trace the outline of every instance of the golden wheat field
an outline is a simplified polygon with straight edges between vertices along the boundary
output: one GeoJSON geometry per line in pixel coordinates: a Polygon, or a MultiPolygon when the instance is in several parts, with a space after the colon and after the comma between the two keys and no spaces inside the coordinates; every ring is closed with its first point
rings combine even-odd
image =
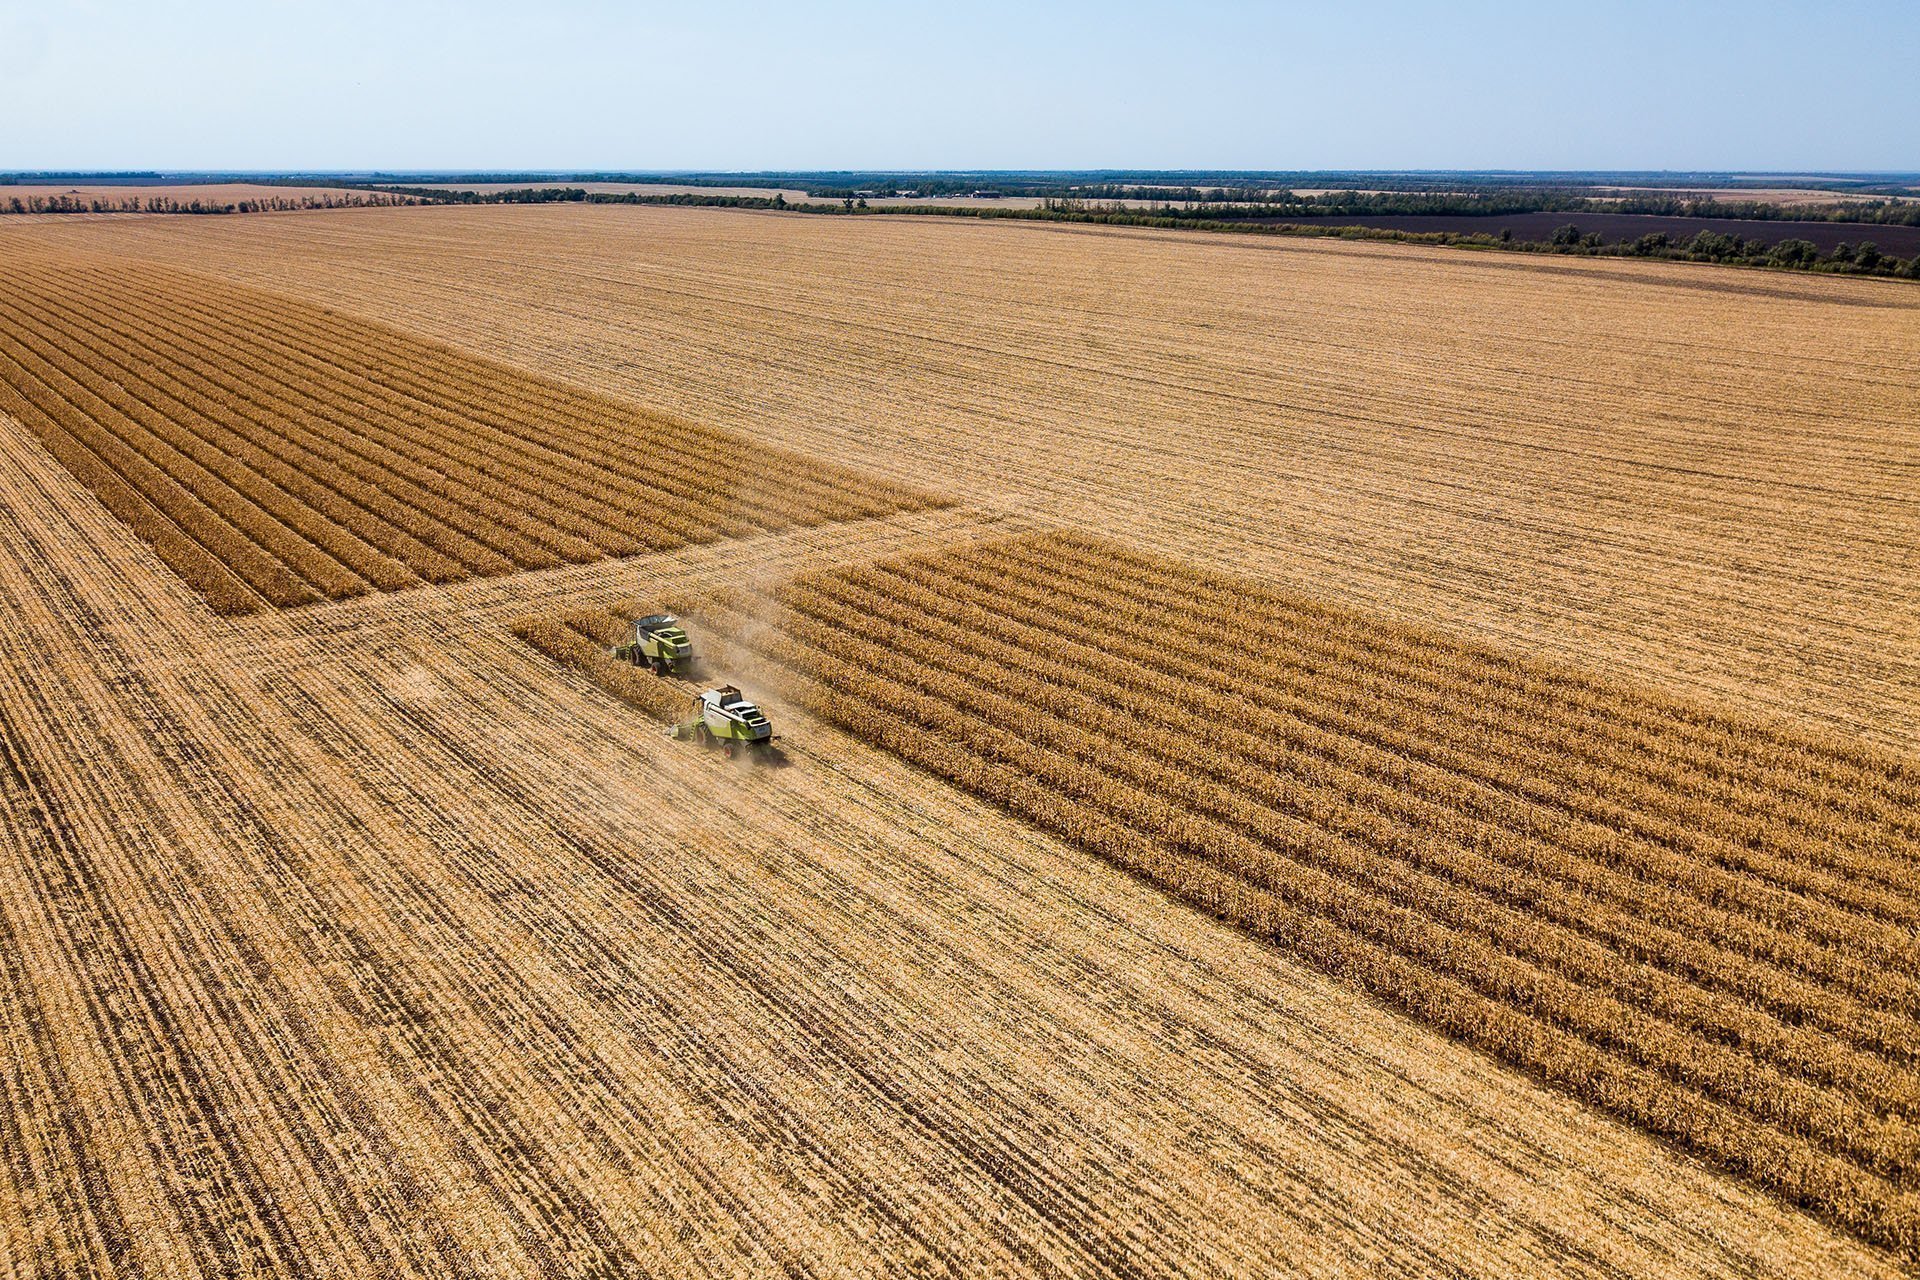
{"type": "Polygon", "coordinates": [[[339,210],[229,219],[36,217],[0,235],[0,1255],[17,1276],[1900,1275],[1919,1257],[1920,925],[1920,291],[1899,284],[1335,243],[686,209],[500,206],[339,210]],[[778,726],[777,758],[749,766],[662,734],[697,684],[645,674],[606,653],[627,616],[686,611],[712,680],[745,684],[778,726]]]}

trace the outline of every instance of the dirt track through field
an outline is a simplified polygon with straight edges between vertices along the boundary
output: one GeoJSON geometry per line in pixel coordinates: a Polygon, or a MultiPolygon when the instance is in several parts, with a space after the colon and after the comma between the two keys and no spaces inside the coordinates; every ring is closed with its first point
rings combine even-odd
{"type": "Polygon", "coordinates": [[[1882,743],[1920,744],[1920,288],[1670,264],[1577,263],[1411,248],[898,219],[845,220],[707,210],[528,208],[373,210],[185,228],[157,219],[0,228],[0,236],[173,261],[407,327],[532,370],[916,484],[935,474],[944,492],[1370,606],[1382,611],[1882,743]]]}
{"type": "Polygon", "coordinates": [[[1,1015],[11,1052],[0,1060],[0,1221],[8,1256],[23,1273],[356,1275],[1050,1273],[1313,1273],[1890,1275],[1888,1262],[1391,1014],[806,716],[783,710],[791,768],[731,775],[519,644],[501,626],[519,607],[715,588],[747,571],[769,576],[1010,531],[1006,521],[935,511],[515,578],[440,587],[229,622],[216,619],[18,427],[0,417],[0,608],[5,614],[0,782],[10,819],[0,840],[1,1015]]]}

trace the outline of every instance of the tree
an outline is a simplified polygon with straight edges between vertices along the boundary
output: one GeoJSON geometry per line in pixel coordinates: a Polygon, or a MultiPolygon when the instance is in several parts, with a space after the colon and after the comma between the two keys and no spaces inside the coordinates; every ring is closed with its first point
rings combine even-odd
{"type": "Polygon", "coordinates": [[[1782,265],[1799,266],[1810,265],[1820,257],[1816,244],[1804,239],[1788,239],[1776,243],[1769,248],[1768,257],[1773,261],[1782,265]]]}
{"type": "Polygon", "coordinates": [[[1856,265],[1866,270],[1871,270],[1882,262],[1884,256],[1873,241],[1866,241],[1861,243],[1855,251],[1854,258],[1856,265]]]}
{"type": "Polygon", "coordinates": [[[1686,249],[1690,255],[1709,260],[1716,260],[1736,255],[1741,245],[1735,238],[1703,229],[1687,242],[1686,249]]]}
{"type": "Polygon", "coordinates": [[[1555,246],[1574,246],[1580,242],[1581,234],[1577,226],[1570,223],[1556,229],[1552,234],[1550,243],[1555,246]]]}

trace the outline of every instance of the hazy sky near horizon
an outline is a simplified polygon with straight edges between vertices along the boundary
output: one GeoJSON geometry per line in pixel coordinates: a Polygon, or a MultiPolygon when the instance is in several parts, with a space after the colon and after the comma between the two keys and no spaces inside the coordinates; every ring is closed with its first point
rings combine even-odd
{"type": "Polygon", "coordinates": [[[0,169],[1239,168],[1920,169],[1920,0],[1634,1],[1595,5],[1375,0],[1365,5],[1273,3],[878,3],[617,4],[579,0],[343,0],[322,4],[249,0],[0,0],[0,169]]]}

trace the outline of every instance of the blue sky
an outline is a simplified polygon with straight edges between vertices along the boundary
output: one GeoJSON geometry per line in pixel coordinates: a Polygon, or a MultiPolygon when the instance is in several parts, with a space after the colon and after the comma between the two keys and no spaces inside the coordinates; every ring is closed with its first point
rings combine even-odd
{"type": "Polygon", "coordinates": [[[1920,169],[1920,1],[1600,3],[1162,3],[757,4],[342,0],[333,3],[0,0],[0,168],[1024,168],[1028,167],[1920,169]]]}

